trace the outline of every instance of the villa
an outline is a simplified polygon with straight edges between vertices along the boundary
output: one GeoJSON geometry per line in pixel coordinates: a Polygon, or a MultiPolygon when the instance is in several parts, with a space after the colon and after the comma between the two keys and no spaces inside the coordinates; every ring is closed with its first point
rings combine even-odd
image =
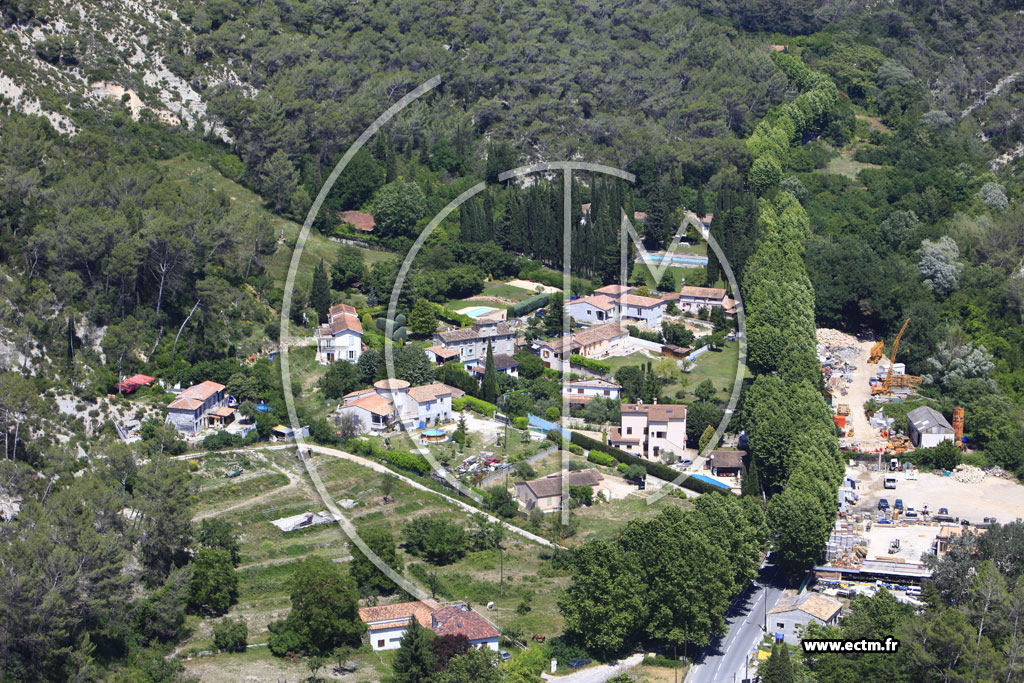
{"type": "Polygon", "coordinates": [[[354,391],[344,396],[342,405],[338,409],[338,415],[350,414],[356,416],[362,429],[374,433],[378,433],[395,429],[420,429],[450,421],[452,413],[452,399],[462,397],[466,392],[442,383],[435,383],[413,387],[406,380],[384,379],[375,383],[373,388],[354,391]]]}
{"type": "Polygon", "coordinates": [[[514,354],[514,333],[507,323],[503,322],[485,320],[475,322],[472,327],[455,329],[434,333],[434,346],[446,351],[457,351],[459,361],[465,362],[475,360],[482,360],[486,357],[487,345],[491,344],[494,354],[502,354],[510,356],[514,354]]]}
{"type": "Polygon", "coordinates": [[[625,404],[620,407],[621,423],[620,427],[611,429],[609,436],[609,444],[638,456],[653,458],[665,453],[683,454],[686,448],[686,405],[662,404],[625,404]]]}
{"type": "Polygon", "coordinates": [[[316,360],[320,363],[330,363],[338,360],[342,360],[353,363],[357,362],[362,352],[363,329],[355,309],[351,306],[343,304],[332,306],[329,310],[327,323],[318,327],[315,333],[316,345],[316,360]]]}

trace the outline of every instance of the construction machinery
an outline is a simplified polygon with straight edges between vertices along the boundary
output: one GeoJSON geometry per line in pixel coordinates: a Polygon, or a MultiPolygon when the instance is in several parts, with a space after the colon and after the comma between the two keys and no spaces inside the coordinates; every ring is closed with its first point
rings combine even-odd
{"type": "Polygon", "coordinates": [[[898,375],[894,374],[895,359],[899,348],[900,342],[909,324],[910,318],[906,319],[893,344],[889,359],[889,364],[884,378],[872,388],[872,395],[887,394],[892,393],[892,389],[897,388],[911,388],[919,385],[921,381],[920,377],[905,375],[904,374],[898,375]]]}
{"type": "Polygon", "coordinates": [[[868,362],[874,364],[879,362],[883,354],[884,346],[884,340],[879,340],[871,347],[868,362]]]}

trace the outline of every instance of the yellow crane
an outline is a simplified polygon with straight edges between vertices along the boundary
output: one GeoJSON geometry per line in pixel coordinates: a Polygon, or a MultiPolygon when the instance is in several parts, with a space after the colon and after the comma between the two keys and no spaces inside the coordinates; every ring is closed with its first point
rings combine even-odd
{"type": "MultiPolygon", "coordinates": [[[[872,388],[872,395],[885,394],[890,393],[893,385],[893,368],[901,339],[911,319],[908,317],[898,334],[894,342],[890,356],[890,363],[885,377],[883,381],[872,388]]],[[[906,378],[910,381],[918,378],[906,378]]]]}
{"type": "Polygon", "coordinates": [[[883,354],[884,348],[884,340],[880,340],[871,347],[868,363],[874,364],[879,362],[883,354]]]}

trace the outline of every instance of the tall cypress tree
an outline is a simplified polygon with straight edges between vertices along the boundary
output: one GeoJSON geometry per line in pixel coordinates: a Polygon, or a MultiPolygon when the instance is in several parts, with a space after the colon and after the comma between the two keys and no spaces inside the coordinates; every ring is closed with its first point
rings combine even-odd
{"type": "Polygon", "coordinates": [[[314,270],[310,298],[310,305],[316,311],[320,323],[323,324],[327,322],[330,305],[330,286],[327,272],[322,258],[314,270]]]}
{"type": "Polygon", "coordinates": [[[703,186],[699,186],[696,201],[695,212],[699,217],[703,217],[706,213],[707,209],[705,195],[703,186]]]}
{"type": "Polygon", "coordinates": [[[497,399],[499,390],[497,374],[494,361],[492,345],[488,342],[485,365],[485,370],[481,386],[481,398],[490,403],[495,403],[497,399]]]}
{"type": "Polygon", "coordinates": [[[431,645],[431,635],[424,627],[420,626],[416,619],[412,618],[401,640],[400,647],[395,656],[392,666],[393,672],[391,680],[395,683],[428,683],[433,680],[436,674],[436,656],[431,645]]]}

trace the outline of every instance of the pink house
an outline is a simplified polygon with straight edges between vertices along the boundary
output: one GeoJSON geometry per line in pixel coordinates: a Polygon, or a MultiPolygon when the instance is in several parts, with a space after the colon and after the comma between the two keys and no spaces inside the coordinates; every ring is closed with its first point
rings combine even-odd
{"type": "Polygon", "coordinates": [[[612,428],[609,437],[609,444],[638,456],[654,458],[666,453],[684,454],[686,446],[686,406],[673,404],[623,404],[621,408],[621,424],[619,428],[612,428]]]}

